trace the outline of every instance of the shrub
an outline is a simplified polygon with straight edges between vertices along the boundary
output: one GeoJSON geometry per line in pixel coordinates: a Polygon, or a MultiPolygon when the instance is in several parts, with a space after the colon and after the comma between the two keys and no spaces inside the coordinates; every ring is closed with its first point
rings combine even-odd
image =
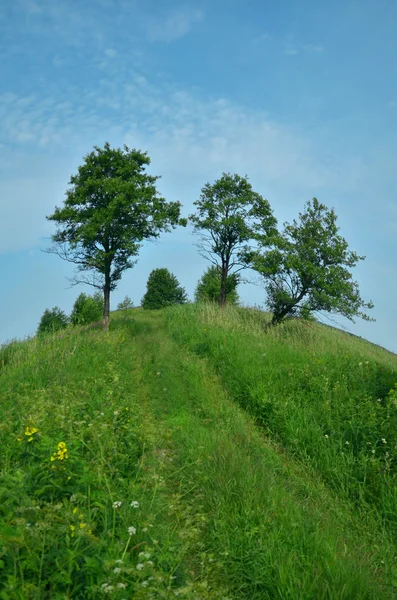
{"type": "Polygon", "coordinates": [[[98,291],[94,295],[90,296],[82,292],[77,298],[74,304],[71,315],[71,321],[73,325],[89,324],[94,322],[99,321],[103,318],[104,308],[104,302],[102,294],[98,291]]]}
{"type": "Polygon", "coordinates": [[[132,300],[127,296],[125,296],[124,300],[117,305],[117,310],[126,310],[134,307],[132,300]]]}
{"type": "MultiPolygon", "coordinates": [[[[197,284],[195,292],[195,301],[198,302],[204,301],[211,302],[219,302],[221,287],[221,277],[219,268],[215,266],[211,266],[206,270],[197,284]]],[[[237,289],[240,279],[238,274],[234,273],[229,275],[226,282],[226,302],[229,304],[237,304],[239,299],[237,289]]]]}
{"type": "Polygon", "coordinates": [[[171,274],[166,268],[160,268],[152,271],[149,276],[147,284],[147,290],[142,300],[142,307],[145,309],[158,309],[177,304],[182,304],[187,302],[187,295],[185,289],[181,287],[175,275],[171,274]]]}
{"type": "Polygon", "coordinates": [[[66,314],[59,307],[55,306],[54,308],[45,310],[42,316],[36,333],[40,334],[56,331],[66,328],[68,324],[69,320],[66,314]]]}

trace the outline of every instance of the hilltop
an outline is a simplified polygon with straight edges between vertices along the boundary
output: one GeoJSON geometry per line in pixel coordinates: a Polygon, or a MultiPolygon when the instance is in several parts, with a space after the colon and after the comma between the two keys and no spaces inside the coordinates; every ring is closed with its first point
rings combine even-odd
{"type": "Polygon", "coordinates": [[[397,596],[397,487],[397,356],[360,339],[315,323],[292,321],[264,333],[265,314],[254,310],[188,305],[157,311],[130,310],[112,314],[110,331],[72,329],[2,348],[0,358],[0,516],[0,599],[80,598],[186,598],[190,600],[279,599],[384,599],[397,596]]]}

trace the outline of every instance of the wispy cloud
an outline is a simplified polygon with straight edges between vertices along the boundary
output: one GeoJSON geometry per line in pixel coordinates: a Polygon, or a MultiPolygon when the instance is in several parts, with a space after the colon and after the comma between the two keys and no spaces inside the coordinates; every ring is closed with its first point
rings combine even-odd
{"type": "Polygon", "coordinates": [[[323,52],[324,49],[322,45],[304,44],[302,44],[301,47],[302,49],[307,51],[310,52],[319,53],[323,52]]]}
{"type": "Polygon", "coordinates": [[[223,98],[200,98],[192,91],[180,89],[158,78],[151,78],[138,71],[126,78],[123,63],[111,61],[94,90],[88,85],[69,90],[67,97],[61,90],[59,97],[54,90],[46,96],[6,94],[0,96],[0,119],[3,133],[1,141],[4,146],[0,153],[8,162],[0,162],[3,182],[0,186],[0,197],[8,197],[7,214],[0,218],[0,252],[42,245],[41,237],[49,234],[45,216],[62,200],[67,180],[88,151],[107,140],[113,145],[127,144],[148,151],[153,161],[154,171],[162,174],[162,194],[175,194],[179,185],[189,190],[183,201],[187,210],[204,182],[217,177],[223,171],[247,173],[266,193],[276,186],[283,189],[286,197],[295,198],[297,191],[308,197],[341,180],[346,188],[349,184],[349,161],[340,155],[339,161],[330,164],[323,160],[317,142],[272,119],[264,111],[247,109],[223,98]],[[9,227],[14,220],[20,227],[9,227]],[[36,158],[27,160],[28,155],[36,158]]]}
{"type": "Polygon", "coordinates": [[[147,37],[150,42],[172,42],[185,36],[192,28],[195,24],[203,20],[204,14],[202,10],[190,8],[181,8],[161,17],[152,18],[148,20],[147,31],[147,37]]]}
{"type": "Polygon", "coordinates": [[[284,55],[295,56],[300,52],[317,53],[322,53],[324,50],[323,46],[318,44],[297,44],[289,42],[284,43],[284,55]]]}
{"type": "Polygon", "coordinates": [[[273,40],[273,36],[270,33],[266,32],[262,34],[254,38],[253,37],[252,43],[255,44],[260,44],[260,43],[273,40]]]}

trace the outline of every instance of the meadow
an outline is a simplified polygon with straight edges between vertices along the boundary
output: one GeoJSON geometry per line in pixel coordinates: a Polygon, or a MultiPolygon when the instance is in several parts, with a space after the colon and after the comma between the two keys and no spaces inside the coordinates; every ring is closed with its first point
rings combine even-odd
{"type": "Polygon", "coordinates": [[[131,310],[113,314],[109,331],[72,329],[0,348],[0,600],[113,598],[214,600],[379,599],[397,597],[397,426],[397,357],[369,343],[315,323],[292,321],[271,330],[265,330],[266,313],[247,309],[188,304],[159,311],[131,310]]]}

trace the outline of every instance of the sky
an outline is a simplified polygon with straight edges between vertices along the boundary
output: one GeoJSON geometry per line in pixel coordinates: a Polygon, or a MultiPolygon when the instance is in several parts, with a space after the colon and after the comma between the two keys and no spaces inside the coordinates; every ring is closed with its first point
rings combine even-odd
{"type": "MultiPolygon", "coordinates": [[[[0,269],[2,284],[0,299],[0,343],[34,334],[44,309],[58,306],[69,313],[78,294],[91,288],[69,286],[74,267],[45,252],[55,225],[44,218],[64,202],[69,180],[94,146],[127,146],[149,153],[151,174],[160,175],[158,190],[169,201],[180,200],[184,217],[190,215],[205,183],[215,181],[224,171],[248,176],[254,190],[268,199],[279,222],[292,221],[313,196],[336,211],[340,231],[354,251],[367,257],[353,271],[364,299],[374,301],[373,323],[335,318],[332,323],[397,353],[397,144],[397,3],[393,0],[335,0],[331,2],[284,0],[198,0],[194,2],[167,0],[0,0],[0,269]]],[[[188,226],[143,245],[136,266],[125,273],[112,298],[113,308],[127,295],[139,306],[150,270],[167,266],[193,298],[195,285],[208,265],[196,248],[197,239],[188,226]]],[[[245,305],[265,306],[264,288],[250,273],[251,282],[238,289],[245,305]]]]}

